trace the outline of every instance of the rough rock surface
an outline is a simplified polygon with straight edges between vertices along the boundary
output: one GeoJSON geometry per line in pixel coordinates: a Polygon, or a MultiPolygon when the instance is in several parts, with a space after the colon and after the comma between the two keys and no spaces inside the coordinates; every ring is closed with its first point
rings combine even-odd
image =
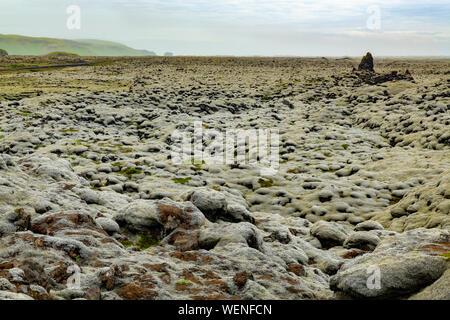
{"type": "MultiPolygon", "coordinates": [[[[342,59],[228,58],[157,57],[146,59],[116,59],[95,67],[3,75],[0,79],[0,299],[85,299],[89,300],[150,299],[328,299],[351,298],[447,299],[450,240],[450,133],[449,60],[377,60],[376,71],[350,71],[356,61],[342,59]],[[206,162],[173,163],[174,130],[186,130],[193,134],[194,122],[201,120],[206,146],[218,147],[209,138],[228,129],[279,129],[280,168],[262,176],[260,163],[219,164],[206,162]],[[410,70],[415,79],[386,76],[381,82],[370,82],[398,70],[410,70]]],[[[1,57],[0,62],[21,64],[20,57],[1,57]]],[[[247,155],[255,160],[265,156],[247,155]]]]}
{"type": "Polygon", "coordinates": [[[358,70],[361,71],[365,71],[374,72],[374,60],[372,55],[369,51],[362,59],[358,67],[358,70]]]}
{"type": "Polygon", "coordinates": [[[414,293],[438,280],[448,268],[449,264],[440,254],[450,248],[450,233],[446,230],[436,230],[416,229],[399,235],[389,236],[383,239],[373,252],[356,258],[343,264],[338,273],[331,278],[331,288],[357,298],[400,298],[414,293]],[[375,288],[367,285],[370,280],[366,276],[377,269],[380,276],[380,286],[375,288]]]}

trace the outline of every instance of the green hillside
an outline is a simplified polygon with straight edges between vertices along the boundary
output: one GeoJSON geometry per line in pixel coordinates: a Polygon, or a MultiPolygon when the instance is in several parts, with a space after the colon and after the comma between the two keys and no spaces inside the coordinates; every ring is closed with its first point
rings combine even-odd
{"type": "Polygon", "coordinates": [[[6,35],[0,34],[0,48],[5,50],[11,55],[44,55],[50,52],[68,52],[83,56],[152,56],[157,55],[153,52],[144,50],[137,50],[119,43],[97,40],[70,40],[49,38],[31,37],[16,35],[6,35]]]}

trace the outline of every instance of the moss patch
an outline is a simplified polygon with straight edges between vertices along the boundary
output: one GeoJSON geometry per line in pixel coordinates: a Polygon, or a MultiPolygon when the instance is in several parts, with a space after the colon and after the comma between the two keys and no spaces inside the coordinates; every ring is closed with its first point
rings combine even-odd
{"type": "Polygon", "coordinates": [[[138,239],[135,243],[127,239],[119,241],[126,248],[132,247],[136,247],[140,250],[145,250],[153,246],[157,246],[161,245],[159,241],[155,239],[148,234],[144,233],[143,233],[139,235],[138,239]]]}
{"type": "Polygon", "coordinates": [[[136,246],[141,250],[145,250],[149,248],[149,247],[156,246],[160,245],[160,242],[149,235],[147,234],[141,234],[138,239],[136,243],[136,246]]]}
{"type": "Polygon", "coordinates": [[[278,185],[274,183],[273,179],[269,178],[265,179],[264,178],[260,178],[258,181],[258,182],[262,188],[269,188],[274,186],[278,186],[278,185]]]}
{"type": "Polygon", "coordinates": [[[172,181],[178,184],[184,184],[182,185],[189,183],[192,179],[192,177],[188,177],[186,178],[172,178],[172,181]]]}
{"type": "Polygon", "coordinates": [[[189,285],[192,283],[188,280],[187,280],[181,279],[183,280],[178,280],[177,283],[179,285],[189,285]]]}
{"type": "Polygon", "coordinates": [[[140,174],[142,173],[142,170],[141,170],[134,168],[127,167],[118,172],[123,175],[129,179],[131,179],[133,175],[140,174]]]}

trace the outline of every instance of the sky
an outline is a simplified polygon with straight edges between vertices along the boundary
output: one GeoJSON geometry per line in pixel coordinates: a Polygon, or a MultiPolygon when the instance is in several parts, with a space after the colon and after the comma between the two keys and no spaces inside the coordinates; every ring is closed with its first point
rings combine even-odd
{"type": "Polygon", "coordinates": [[[99,39],[119,42],[137,49],[146,49],[161,54],[172,52],[177,55],[304,56],[360,56],[368,51],[377,56],[450,56],[450,0],[444,0],[366,0],[320,0],[312,1],[290,0],[5,0],[0,0],[0,34],[14,34],[72,39],[99,39]],[[79,28],[68,28],[67,20],[73,17],[73,11],[67,14],[67,8],[74,5],[80,8],[79,28]]]}

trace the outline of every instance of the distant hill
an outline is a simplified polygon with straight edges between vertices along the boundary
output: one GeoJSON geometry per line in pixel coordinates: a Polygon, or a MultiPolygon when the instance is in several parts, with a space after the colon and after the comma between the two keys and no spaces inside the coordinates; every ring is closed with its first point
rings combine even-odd
{"type": "Polygon", "coordinates": [[[16,35],[6,35],[0,34],[0,48],[4,49],[11,55],[44,55],[53,52],[68,52],[83,56],[153,56],[157,55],[153,52],[145,50],[137,50],[119,43],[100,40],[70,40],[50,38],[31,37],[16,35]]]}

